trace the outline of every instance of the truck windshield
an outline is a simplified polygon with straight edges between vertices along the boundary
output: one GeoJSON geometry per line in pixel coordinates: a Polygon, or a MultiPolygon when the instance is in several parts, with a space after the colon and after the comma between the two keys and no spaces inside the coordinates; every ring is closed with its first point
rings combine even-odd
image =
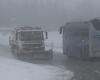
{"type": "Polygon", "coordinates": [[[96,19],[95,19],[91,21],[93,25],[96,30],[100,30],[100,20],[96,19]]]}
{"type": "Polygon", "coordinates": [[[76,31],[70,32],[71,37],[72,36],[79,37],[88,37],[89,33],[90,32],[86,31],[82,30],[84,31],[76,31]]]}
{"type": "Polygon", "coordinates": [[[34,40],[43,39],[43,32],[41,31],[21,31],[20,34],[20,40],[23,41],[30,41],[34,40]]]}
{"type": "Polygon", "coordinates": [[[76,36],[79,36],[84,37],[88,36],[88,32],[84,31],[85,32],[81,31],[83,32],[80,31],[73,34],[76,36]]]}

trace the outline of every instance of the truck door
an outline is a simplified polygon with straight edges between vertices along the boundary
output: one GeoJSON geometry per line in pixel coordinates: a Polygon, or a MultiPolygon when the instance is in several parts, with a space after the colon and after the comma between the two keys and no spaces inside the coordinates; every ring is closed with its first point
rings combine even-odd
{"type": "Polygon", "coordinates": [[[100,31],[97,31],[95,32],[93,37],[91,37],[92,39],[92,43],[91,41],[92,47],[92,48],[93,57],[100,57],[100,31]]]}

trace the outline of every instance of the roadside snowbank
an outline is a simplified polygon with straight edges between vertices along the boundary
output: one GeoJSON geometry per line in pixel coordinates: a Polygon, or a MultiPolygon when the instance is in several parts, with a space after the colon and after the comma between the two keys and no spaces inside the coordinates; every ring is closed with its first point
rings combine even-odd
{"type": "Polygon", "coordinates": [[[71,80],[73,76],[73,73],[64,69],[58,68],[59,67],[47,66],[33,64],[22,62],[15,60],[11,60],[3,58],[0,58],[0,80],[71,80]]]}

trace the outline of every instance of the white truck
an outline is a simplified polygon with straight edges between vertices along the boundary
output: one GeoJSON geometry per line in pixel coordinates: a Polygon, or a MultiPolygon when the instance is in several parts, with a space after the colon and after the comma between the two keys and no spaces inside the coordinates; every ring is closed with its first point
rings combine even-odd
{"type": "Polygon", "coordinates": [[[43,29],[39,27],[35,27],[25,26],[23,27],[18,27],[14,29],[11,33],[10,37],[9,38],[9,44],[11,48],[12,53],[13,53],[18,56],[25,55],[29,55],[33,57],[34,58],[41,58],[45,59],[43,58],[50,59],[53,57],[53,53],[52,49],[48,50],[45,49],[45,41],[44,43],[45,39],[48,39],[48,36],[47,31],[41,30],[43,29]]]}
{"type": "Polygon", "coordinates": [[[87,59],[96,57],[100,57],[100,20],[98,19],[94,19],[89,21],[70,22],[65,24],[64,26],[60,27],[60,33],[63,34],[63,54],[67,55],[69,57],[75,57],[73,58],[77,57],[75,58],[87,59]]]}

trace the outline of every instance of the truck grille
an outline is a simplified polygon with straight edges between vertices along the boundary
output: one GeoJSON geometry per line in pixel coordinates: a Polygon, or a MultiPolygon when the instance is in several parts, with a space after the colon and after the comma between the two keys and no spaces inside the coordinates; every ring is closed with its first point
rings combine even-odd
{"type": "Polygon", "coordinates": [[[41,47],[41,44],[24,44],[23,47],[28,48],[40,47],[41,47]]]}
{"type": "Polygon", "coordinates": [[[44,47],[39,47],[37,48],[33,47],[29,47],[27,48],[23,48],[23,50],[28,51],[43,51],[44,49],[44,47]]]}

